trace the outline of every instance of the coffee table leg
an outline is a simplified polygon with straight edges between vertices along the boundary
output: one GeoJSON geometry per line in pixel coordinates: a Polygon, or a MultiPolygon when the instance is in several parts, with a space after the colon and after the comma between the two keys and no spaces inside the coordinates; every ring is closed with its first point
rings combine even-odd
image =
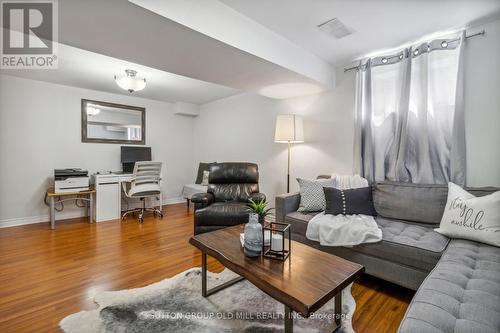
{"type": "Polygon", "coordinates": [[[207,262],[206,264],[207,258],[206,253],[202,252],[202,295],[203,297],[207,297],[207,266],[206,268],[207,262]]]}
{"type": "Polygon", "coordinates": [[[340,327],[341,323],[342,309],[342,291],[340,291],[335,297],[335,323],[337,327],[336,330],[340,327]]]}
{"type": "Polygon", "coordinates": [[[231,280],[228,281],[218,286],[214,287],[210,289],[207,289],[207,257],[206,253],[202,252],[202,295],[203,297],[207,297],[240,281],[244,280],[244,277],[240,276],[231,280]]]}
{"type": "Polygon", "coordinates": [[[285,315],[284,319],[285,333],[293,333],[293,320],[292,311],[289,307],[285,305],[285,315]]]}

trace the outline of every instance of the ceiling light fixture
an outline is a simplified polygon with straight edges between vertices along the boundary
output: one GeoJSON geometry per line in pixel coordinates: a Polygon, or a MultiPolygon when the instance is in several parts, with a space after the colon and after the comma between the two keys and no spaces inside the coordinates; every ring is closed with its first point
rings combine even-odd
{"type": "Polygon", "coordinates": [[[126,75],[115,75],[114,79],[119,87],[130,92],[130,93],[144,89],[146,85],[146,79],[137,76],[137,71],[128,69],[125,70],[126,75]]]}
{"type": "Polygon", "coordinates": [[[448,42],[446,41],[442,41],[441,44],[442,49],[443,48],[447,48],[448,44],[448,42]]]}

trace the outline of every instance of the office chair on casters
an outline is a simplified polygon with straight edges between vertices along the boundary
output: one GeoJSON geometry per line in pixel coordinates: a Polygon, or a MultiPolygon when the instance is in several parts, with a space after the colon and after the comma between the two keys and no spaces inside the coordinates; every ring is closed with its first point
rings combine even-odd
{"type": "Polygon", "coordinates": [[[163,219],[162,206],[162,197],[160,184],[161,176],[162,163],[160,162],[140,161],[135,163],[132,180],[129,182],[122,182],[123,189],[127,198],[139,198],[142,202],[142,207],[140,208],[129,210],[123,213],[122,218],[123,221],[128,213],[139,213],[139,222],[144,222],[144,215],[145,211],[152,211],[155,217],[158,216],[163,219]],[[150,208],[146,208],[146,204],[145,199],[149,197],[154,197],[160,202],[159,209],[154,207],[150,208]]]}

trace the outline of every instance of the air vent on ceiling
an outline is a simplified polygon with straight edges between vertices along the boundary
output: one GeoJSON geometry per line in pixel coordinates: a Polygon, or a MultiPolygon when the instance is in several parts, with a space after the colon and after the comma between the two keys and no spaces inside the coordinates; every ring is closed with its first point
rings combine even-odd
{"type": "Polygon", "coordinates": [[[333,19],[327,21],[317,26],[322,31],[331,35],[338,39],[342,38],[348,35],[352,34],[352,31],[348,28],[337,18],[333,18],[333,19]]]}

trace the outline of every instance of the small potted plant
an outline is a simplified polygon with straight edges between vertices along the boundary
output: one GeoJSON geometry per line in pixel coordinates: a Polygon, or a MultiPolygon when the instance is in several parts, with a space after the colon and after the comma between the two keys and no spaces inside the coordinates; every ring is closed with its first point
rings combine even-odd
{"type": "Polygon", "coordinates": [[[263,223],[265,218],[270,212],[273,208],[267,208],[267,202],[263,199],[257,202],[256,203],[253,199],[249,198],[249,203],[246,205],[249,207],[249,211],[258,215],[260,224],[261,223],[263,223]]]}

